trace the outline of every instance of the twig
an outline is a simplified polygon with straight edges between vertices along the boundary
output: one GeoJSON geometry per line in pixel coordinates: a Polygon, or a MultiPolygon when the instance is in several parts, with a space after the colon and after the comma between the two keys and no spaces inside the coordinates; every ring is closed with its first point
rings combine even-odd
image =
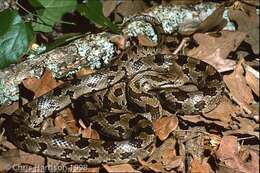
{"type": "Polygon", "coordinates": [[[179,46],[177,48],[173,53],[174,55],[178,54],[178,53],[185,45],[189,39],[188,37],[185,37],[181,42],[179,46]]]}

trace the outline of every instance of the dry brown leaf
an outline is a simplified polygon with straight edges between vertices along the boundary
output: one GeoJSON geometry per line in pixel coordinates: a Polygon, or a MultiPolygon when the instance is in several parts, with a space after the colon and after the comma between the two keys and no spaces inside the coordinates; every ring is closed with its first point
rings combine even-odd
{"type": "Polygon", "coordinates": [[[239,150],[239,145],[235,136],[224,136],[221,141],[219,148],[216,152],[216,156],[228,167],[234,170],[238,170],[242,172],[252,173],[259,172],[259,154],[249,150],[250,158],[251,159],[243,160],[244,159],[240,158],[241,154],[239,152],[242,150],[239,150]]]}
{"type": "Polygon", "coordinates": [[[116,165],[112,166],[104,165],[103,166],[106,170],[106,171],[110,173],[119,172],[123,173],[125,172],[129,173],[127,172],[136,173],[140,173],[140,171],[135,170],[131,165],[127,164],[119,164],[121,165],[116,165]]]}
{"type": "Polygon", "coordinates": [[[77,134],[77,133],[79,129],[78,125],[77,127],[77,122],[74,117],[72,110],[69,108],[67,108],[59,112],[59,115],[61,116],[57,116],[54,121],[55,125],[55,127],[59,128],[62,132],[66,127],[66,129],[69,133],[70,134],[77,134]]]}
{"type": "Polygon", "coordinates": [[[189,122],[196,123],[202,122],[210,124],[211,123],[213,123],[223,127],[226,128],[230,126],[231,118],[232,117],[231,114],[234,113],[239,112],[240,110],[238,106],[233,105],[231,101],[225,96],[223,96],[222,100],[218,106],[214,109],[211,111],[207,113],[204,113],[204,116],[196,115],[188,115],[180,116],[180,118],[184,120],[189,122]]]}
{"type": "Polygon", "coordinates": [[[235,69],[231,74],[227,75],[224,76],[224,81],[229,89],[230,90],[230,94],[237,103],[249,114],[253,113],[252,112],[251,108],[252,109],[249,105],[250,104],[254,101],[254,98],[252,94],[251,90],[248,86],[244,76],[243,77],[244,71],[242,64],[244,60],[242,58],[239,63],[237,65],[235,69]]]}
{"type": "Polygon", "coordinates": [[[103,12],[104,16],[106,17],[110,16],[110,15],[115,9],[117,5],[117,1],[111,0],[113,1],[109,0],[104,0],[103,2],[102,0],[103,12]]]}
{"type": "Polygon", "coordinates": [[[125,49],[127,44],[126,45],[127,37],[127,36],[118,35],[114,35],[110,37],[110,41],[116,44],[119,49],[124,50],[125,49]]]}
{"type": "Polygon", "coordinates": [[[19,108],[19,103],[17,102],[15,102],[10,105],[5,104],[0,106],[0,114],[5,114],[3,113],[7,114],[11,114],[16,110],[19,108]]]}
{"type": "Polygon", "coordinates": [[[157,137],[158,136],[161,141],[162,139],[162,141],[166,139],[172,131],[174,131],[178,126],[178,118],[174,116],[169,116],[171,117],[164,117],[157,120],[155,122],[153,125],[154,126],[154,130],[157,137]]]}
{"type": "Polygon", "coordinates": [[[96,71],[90,68],[82,68],[76,73],[76,77],[80,77],[83,76],[88,75],[95,72],[96,71]]]}
{"type": "Polygon", "coordinates": [[[249,86],[258,97],[259,97],[259,72],[254,69],[251,67],[245,64],[245,69],[246,73],[245,76],[246,81],[249,86]]]}
{"type": "Polygon", "coordinates": [[[18,171],[16,172],[39,172],[39,170],[37,170],[37,168],[39,169],[40,166],[44,166],[45,161],[43,157],[35,154],[27,153],[17,149],[12,149],[5,152],[2,152],[0,158],[0,171],[5,171],[11,169],[11,168],[18,171]]]}
{"type": "Polygon", "coordinates": [[[173,171],[173,169],[177,168],[178,170],[182,170],[184,166],[183,165],[185,157],[182,155],[181,154],[177,156],[176,153],[175,144],[176,146],[176,140],[169,138],[158,148],[155,149],[155,150],[150,157],[147,162],[144,161],[140,161],[141,164],[146,168],[152,170],[156,172],[165,172],[165,170],[168,170],[173,171]]]}
{"type": "Polygon", "coordinates": [[[202,162],[198,159],[193,159],[191,162],[191,167],[190,172],[193,173],[208,173],[212,172],[209,170],[211,170],[210,166],[207,161],[207,159],[204,159],[202,162]]]}
{"type": "Polygon", "coordinates": [[[241,0],[241,2],[244,2],[251,5],[255,6],[259,6],[260,5],[259,0],[241,0]]]}
{"type": "Polygon", "coordinates": [[[61,82],[57,82],[52,76],[51,72],[49,70],[45,70],[45,71],[41,79],[32,78],[28,79],[26,79],[23,81],[23,85],[28,89],[34,92],[36,98],[44,94],[61,84],[61,82]]]}
{"type": "Polygon", "coordinates": [[[239,127],[239,129],[235,129],[229,130],[223,132],[224,135],[238,135],[236,134],[244,135],[248,135],[257,136],[255,137],[259,138],[259,133],[257,129],[259,128],[259,124],[257,123],[253,120],[249,118],[244,117],[240,117],[238,116],[233,118],[233,127],[234,125],[238,126],[235,128],[239,127]]]}
{"type": "Polygon", "coordinates": [[[246,35],[245,33],[236,31],[236,32],[225,31],[221,31],[220,33],[221,35],[217,37],[209,34],[206,34],[198,33],[193,36],[196,41],[199,45],[199,46],[189,51],[187,55],[203,60],[212,65],[216,68],[221,72],[228,71],[234,69],[235,61],[227,59],[226,59],[231,51],[235,51],[242,41],[245,39],[246,35]]]}
{"type": "MultiPolygon", "coordinates": [[[[224,6],[221,6],[218,8],[209,16],[201,23],[196,27],[193,26],[191,29],[191,30],[187,28],[188,29],[182,28],[182,25],[180,25],[180,33],[185,35],[189,35],[195,32],[203,32],[203,33],[211,30],[212,32],[212,29],[215,29],[215,31],[218,31],[222,29],[225,25],[222,24],[226,24],[226,22],[224,18],[223,20],[223,15],[225,8],[224,6]],[[184,31],[181,30],[185,30],[189,31],[190,30],[192,32],[186,34],[182,32],[184,31]]],[[[194,21],[193,22],[194,24],[194,21]]]]}
{"type": "Polygon", "coordinates": [[[117,7],[115,11],[123,16],[123,17],[132,15],[137,13],[140,12],[144,11],[148,7],[144,1],[138,0],[128,0],[126,1],[122,1],[120,5],[117,7]]]}
{"type": "Polygon", "coordinates": [[[245,4],[242,5],[245,6],[241,8],[247,8],[247,13],[243,11],[238,10],[234,10],[230,9],[229,12],[229,16],[231,20],[236,22],[238,26],[238,31],[241,31],[248,34],[248,37],[246,37],[245,41],[249,43],[251,45],[252,49],[255,54],[259,54],[259,17],[256,13],[256,9],[255,7],[251,7],[245,4]]]}
{"type": "Polygon", "coordinates": [[[224,122],[225,127],[229,126],[229,124],[231,120],[231,114],[235,113],[239,111],[239,108],[237,106],[233,105],[231,101],[225,96],[222,99],[222,100],[218,106],[213,110],[210,112],[204,114],[205,117],[212,119],[216,119],[221,121],[224,122]]]}
{"type": "Polygon", "coordinates": [[[138,35],[138,43],[143,46],[152,47],[158,46],[156,45],[158,44],[150,40],[147,36],[143,35],[138,35]]]}
{"type": "Polygon", "coordinates": [[[154,171],[155,172],[165,172],[165,169],[164,171],[163,167],[162,163],[156,162],[157,163],[152,163],[146,162],[142,160],[139,160],[140,163],[145,169],[154,171]]]}
{"type": "Polygon", "coordinates": [[[90,127],[86,127],[88,128],[85,128],[81,131],[82,137],[87,138],[96,139],[100,139],[100,137],[97,131],[96,131],[90,127]]]}

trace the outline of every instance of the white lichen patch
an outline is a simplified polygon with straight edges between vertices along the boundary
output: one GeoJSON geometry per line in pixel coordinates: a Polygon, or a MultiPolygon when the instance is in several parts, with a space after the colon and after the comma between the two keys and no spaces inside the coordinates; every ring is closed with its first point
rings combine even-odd
{"type": "Polygon", "coordinates": [[[95,35],[89,35],[89,38],[84,40],[78,39],[80,40],[75,41],[75,46],[77,47],[78,53],[81,57],[85,57],[88,62],[88,64],[92,69],[99,68],[103,65],[101,64],[108,64],[114,55],[116,50],[115,45],[109,41],[109,37],[107,35],[103,34],[99,34],[95,35]]]}
{"type": "Polygon", "coordinates": [[[226,8],[223,14],[223,18],[227,20],[227,24],[226,25],[223,29],[224,30],[235,31],[236,29],[235,24],[232,22],[231,21],[228,15],[228,9],[226,8]]]}
{"type": "MultiPolygon", "coordinates": [[[[179,5],[165,6],[159,6],[157,7],[153,10],[147,13],[149,15],[154,17],[161,23],[165,33],[172,33],[176,31],[178,31],[180,26],[186,23],[191,23],[191,25],[197,25],[201,23],[203,21],[217,9],[217,4],[215,3],[203,3],[193,6],[183,6],[179,5]]],[[[229,23],[230,24],[227,25],[231,25],[230,22],[231,23],[226,14],[227,12],[222,16],[227,19],[228,19],[229,23]]]]}
{"type": "Polygon", "coordinates": [[[136,37],[140,35],[144,35],[146,36],[152,41],[156,43],[158,42],[158,37],[154,30],[153,26],[149,23],[144,21],[136,21],[129,23],[122,31],[123,33],[129,37],[136,37]]]}
{"type": "Polygon", "coordinates": [[[0,105],[6,103],[10,103],[13,101],[17,101],[19,98],[19,89],[18,85],[25,79],[33,76],[34,77],[39,78],[43,72],[43,68],[34,68],[34,69],[29,66],[26,66],[22,64],[19,64],[17,69],[20,71],[13,75],[9,72],[12,72],[16,70],[8,71],[0,71],[0,105]],[[19,72],[23,70],[27,72],[25,73],[19,72]],[[7,76],[8,76],[8,78],[4,77],[7,76]]]}

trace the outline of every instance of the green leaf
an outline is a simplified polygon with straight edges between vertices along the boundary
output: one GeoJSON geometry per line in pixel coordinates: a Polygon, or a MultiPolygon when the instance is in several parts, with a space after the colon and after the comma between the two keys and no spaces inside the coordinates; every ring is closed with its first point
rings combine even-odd
{"type": "Polygon", "coordinates": [[[114,24],[107,18],[103,15],[102,6],[102,2],[101,4],[100,0],[88,0],[87,3],[83,4],[79,4],[77,7],[77,9],[80,13],[83,17],[84,16],[93,22],[104,27],[109,27],[112,31],[116,33],[120,33],[120,31],[118,27],[114,24]]]}
{"type": "Polygon", "coordinates": [[[30,43],[33,39],[34,35],[32,28],[31,23],[25,23],[15,10],[5,10],[1,12],[0,13],[0,19],[1,23],[0,28],[0,69],[2,69],[13,63],[17,62],[22,55],[28,50],[30,43]]]}
{"type": "Polygon", "coordinates": [[[77,2],[76,0],[30,0],[31,5],[35,7],[36,8],[41,8],[38,10],[36,10],[38,16],[37,21],[34,26],[34,31],[49,32],[53,31],[52,30],[52,28],[56,22],[58,22],[65,13],[72,11],[76,8],[77,2]]]}

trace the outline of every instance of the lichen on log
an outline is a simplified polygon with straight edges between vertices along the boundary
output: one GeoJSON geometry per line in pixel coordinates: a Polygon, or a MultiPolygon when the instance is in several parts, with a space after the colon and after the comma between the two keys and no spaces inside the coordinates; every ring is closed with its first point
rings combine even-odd
{"type": "MultiPolygon", "coordinates": [[[[9,103],[18,100],[19,96],[19,90],[18,86],[25,78],[35,77],[39,78],[42,74],[45,68],[48,68],[52,73],[55,78],[59,79],[73,74],[83,67],[99,68],[109,63],[111,59],[120,53],[119,49],[115,44],[110,41],[111,34],[107,32],[103,32],[98,34],[90,34],[74,41],[65,46],[56,48],[48,52],[38,55],[32,59],[28,59],[18,64],[9,67],[3,70],[0,70],[0,104],[9,103]]],[[[201,23],[217,9],[218,5],[217,3],[203,3],[195,6],[181,6],[177,5],[159,6],[152,8],[145,12],[143,14],[152,16],[160,22],[166,34],[170,34],[176,32],[180,32],[184,26],[192,26],[201,23]]],[[[142,21],[134,21],[123,28],[123,34],[129,37],[133,37],[144,34],[153,41],[155,42],[159,39],[154,29],[148,22],[142,21]]],[[[228,22],[228,30],[234,30],[232,23],[228,22]]],[[[223,16],[225,18],[229,17],[226,14],[226,9],[223,16]]]]}

